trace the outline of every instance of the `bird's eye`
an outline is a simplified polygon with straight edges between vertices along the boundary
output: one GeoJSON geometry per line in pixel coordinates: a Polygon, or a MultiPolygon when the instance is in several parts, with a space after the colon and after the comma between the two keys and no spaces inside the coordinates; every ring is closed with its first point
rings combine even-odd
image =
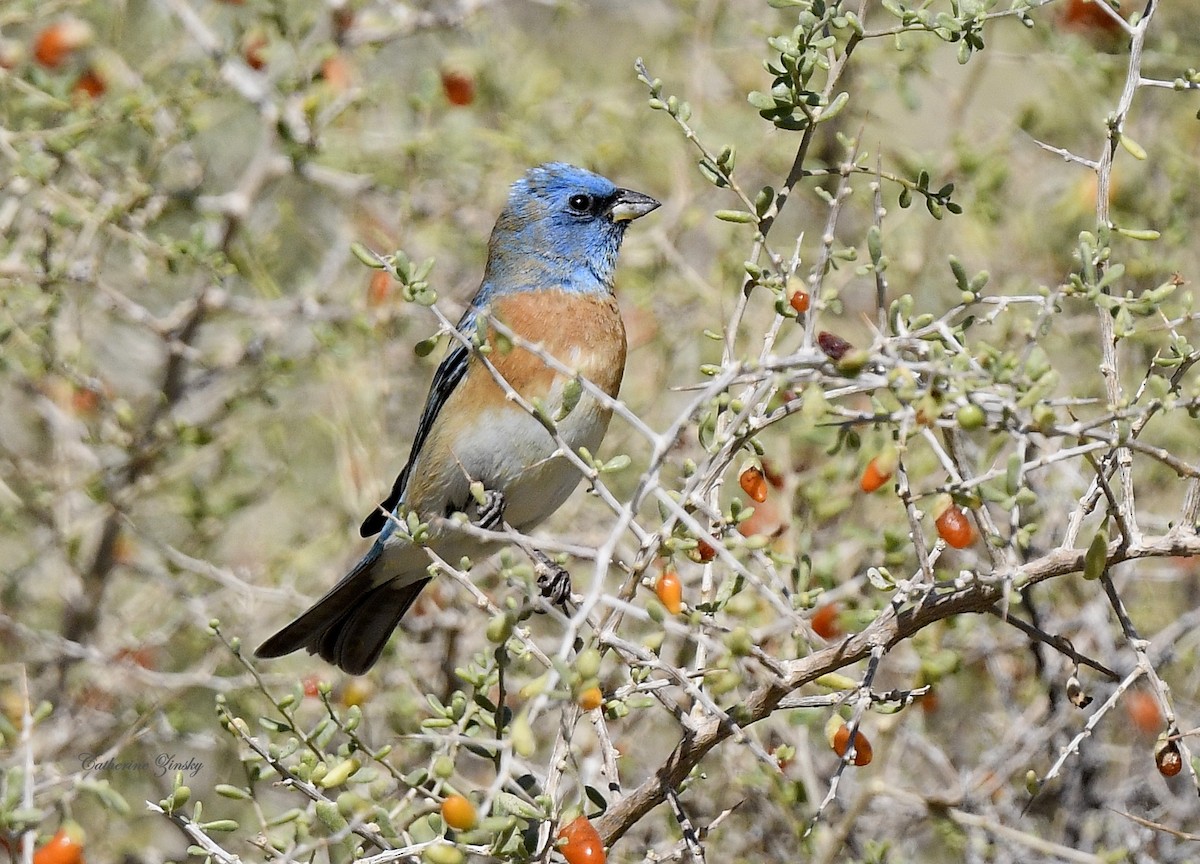
{"type": "Polygon", "coordinates": [[[591,196],[584,194],[577,194],[570,197],[568,203],[571,209],[582,214],[588,212],[591,208],[593,201],[591,196]]]}

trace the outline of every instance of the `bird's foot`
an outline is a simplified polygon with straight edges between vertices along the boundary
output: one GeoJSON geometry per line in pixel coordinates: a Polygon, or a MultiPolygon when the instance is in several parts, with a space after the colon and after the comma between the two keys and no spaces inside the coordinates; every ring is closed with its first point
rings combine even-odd
{"type": "Polygon", "coordinates": [[[549,601],[552,605],[564,606],[571,597],[572,589],[570,574],[565,568],[549,559],[544,553],[534,550],[535,566],[535,572],[542,597],[549,601]]]}
{"type": "Polygon", "coordinates": [[[479,528],[486,530],[500,530],[503,526],[506,502],[504,494],[496,490],[486,489],[483,494],[483,503],[475,508],[472,524],[479,528]]]}

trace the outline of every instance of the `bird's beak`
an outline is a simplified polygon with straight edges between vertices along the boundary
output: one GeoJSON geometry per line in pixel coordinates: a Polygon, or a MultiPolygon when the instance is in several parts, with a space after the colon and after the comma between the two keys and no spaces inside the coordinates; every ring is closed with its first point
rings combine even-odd
{"type": "Polygon", "coordinates": [[[629,222],[647,214],[660,206],[660,202],[650,196],[634,191],[626,189],[618,189],[615,197],[607,212],[611,220],[615,223],[629,222]]]}

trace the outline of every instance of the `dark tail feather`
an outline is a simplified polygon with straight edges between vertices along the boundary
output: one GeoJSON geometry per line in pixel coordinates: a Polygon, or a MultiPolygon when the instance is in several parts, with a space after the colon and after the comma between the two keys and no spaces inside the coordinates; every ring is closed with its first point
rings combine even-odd
{"type": "Polygon", "coordinates": [[[378,549],[372,549],[344,578],[311,607],[260,645],[254,655],[261,658],[279,657],[301,649],[318,655],[353,675],[363,674],[375,664],[394,629],[429,580],[425,578],[401,587],[395,587],[391,581],[376,586],[371,572],[379,558],[378,549]]]}
{"type": "Polygon", "coordinates": [[[329,662],[333,663],[352,675],[362,675],[376,663],[395,628],[430,579],[426,578],[399,588],[384,585],[374,589],[361,597],[344,618],[338,620],[319,637],[316,653],[329,662]]]}

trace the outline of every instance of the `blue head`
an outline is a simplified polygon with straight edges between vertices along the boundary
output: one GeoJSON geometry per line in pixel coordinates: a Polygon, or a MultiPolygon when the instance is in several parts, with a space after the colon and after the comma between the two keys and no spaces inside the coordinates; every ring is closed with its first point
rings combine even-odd
{"type": "Polygon", "coordinates": [[[648,196],[615,186],[612,182],[596,174],[565,163],[548,163],[532,169],[511,187],[507,205],[499,217],[489,241],[488,262],[478,300],[485,301],[494,295],[549,288],[583,292],[611,292],[613,273],[622,238],[629,222],[655,209],[660,203],[648,196]]]}

